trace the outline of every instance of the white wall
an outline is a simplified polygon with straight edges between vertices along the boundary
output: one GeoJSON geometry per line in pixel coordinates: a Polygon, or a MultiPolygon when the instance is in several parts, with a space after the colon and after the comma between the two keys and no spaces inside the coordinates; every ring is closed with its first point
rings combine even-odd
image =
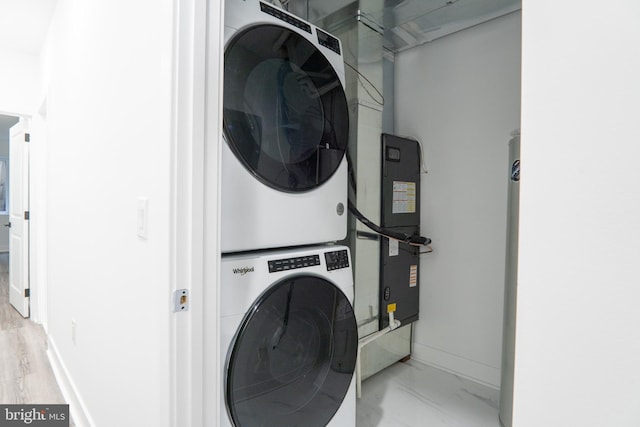
{"type": "Polygon", "coordinates": [[[640,385],[640,268],[640,169],[637,164],[640,153],[640,121],[637,116],[640,96],[640,25],[640,4],[635,0],[621,0],[605,4],[592,2],[535,0],[523,2],[522,158],[519,282],[515,372],[514,425],[518,427],[559,426],[598,427],[602,426],[633,427],[640,425],[640,406],[638,400],[640,385]]]}
{"type": "MultiPolygon", "coordinates": [[[[35,111],[41,91],[38,56],[0,46],[0,114],[16,116],[20,115],[29,116],[35,111]]],[[[8,229],[1,225],[8,222],[8,215],[1,215],[0,220],[0,250],[4,251],[8,250],[8,229]]],[[[7,145],[6,154],[1,155],[8,155],[8,134],[0,137],[7,145]]]]}
{"type": "Polygon", "coordinates": [[[102,426],[167,426],[170,422],[171,355],[170,336],[172,316],[170,305],[172,130],[173,0],[113,1],[59,0],[44,57],[47,123],[48,328],[51,354],[73,395],[72,412],[82,408],[84,415],[76,423],[102,426]],[[137,237],[137,197],[149,198],[148,240],[137,237]],[[72,340],[72,321],[75,321],[75,344],[72,340]]]}
{"type": "Polygon", "coordinates": [[[0,47],[0,82],[0,114],[21,115],[31,115],[35,111],[41,91],[39,69],[39,59],[37,55],[22,52],[6,48],[0,47]]]}
{"type": "Polygon", "coordinates": [[[418,137],[423,143],[428,174],[422,176],[422,233],[433,238],[434,253],[422,256],[421,275],[420,319],[415,326],[413,358],[498,387],[500,379],[508,170],[508,144],[510,132],[520,126],[520,13],[515,13],[401,53],[396,58],[396,134],[418,137]]]}

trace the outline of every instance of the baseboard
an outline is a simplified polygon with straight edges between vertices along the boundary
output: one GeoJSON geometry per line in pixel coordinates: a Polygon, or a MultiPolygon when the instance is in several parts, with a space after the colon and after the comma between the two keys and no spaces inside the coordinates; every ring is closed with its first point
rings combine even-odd
{"type": "Polygon", "coordinates": [[[467,379],[477,382],[494,389],[499,389],[500,385],[500,369],[490,366],[450,353],[438,349],[414,342],[411,357],[420,362],[454,374],[467,379]]]}
{"type": "Polygon", "coordinates": [[[70,415],[76,427],[89,427],[97,425],[90,416],[85,404],[68,372],[65,365],[60,357],[59,353],[53,340],[49,335],[48,340],[48,347],[47,354],[55,377],[61,390],[63,396],[66,402],[69,403],[70,415]]]}

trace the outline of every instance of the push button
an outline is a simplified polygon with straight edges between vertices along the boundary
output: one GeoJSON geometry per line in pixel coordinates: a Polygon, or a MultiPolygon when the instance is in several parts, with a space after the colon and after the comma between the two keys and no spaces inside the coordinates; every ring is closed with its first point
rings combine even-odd
{"type": "Polygon", "coordinates": [[[271,273],[315,266],[320,265],[320,259],[319,255],[313,255],[309,256],[290,258],[275,260],[268,261],[268,266],[270,274],[271,273]]]}
{"type": "Polygon", "coordinates": [[[349,261],[348,254],[347,250],[338,251],[330,252],[325,253],[325,259],[328,271],[349,267],[349,261]]]}

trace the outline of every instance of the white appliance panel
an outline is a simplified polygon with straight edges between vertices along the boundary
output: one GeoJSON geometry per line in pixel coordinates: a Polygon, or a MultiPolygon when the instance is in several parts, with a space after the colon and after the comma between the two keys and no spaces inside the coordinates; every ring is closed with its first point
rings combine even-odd
{"type": "MultiPolygon", "coordinates": [[[[233,352],[237,350],[243,328],[247,328],[247,317],[261,310],[270,311],[279,310],[264,297],[281,284],[296,283],[305,279],[329,282],[346,297],[356,336],[352,337],[357,349],[357,328],[351,305],[353,301],[353,280],[349,250],[346,246],[332,245],[268,251],[223,256],[221,263],[221,308],[220,317],[221,341],[220,368],[225,382],[221,385],[221,408],[220,427],[232,427],[226,398],[228,382],[227,376],[230,371],[230,361],[233,352]],[[342,252],[341,260],[346,258],[346,262],[332,260],[331,256],[342,252]],[[273,267],[284,260],[285,267],[273,267]],[[328,259],[325,253],[330,253],[328,259]]],[[[355,380],[352,370],[344,399],[327,425],[331,427],[355,427],[356,411],[355,380]]],[[[317,414],[305,407],[300,412],[309,411],[303,415],[311,421],[317,414]]],[[[252,353],[265,352],[257,342],[252,353]]],[[[339,343],[332,354],[340,354],[339,343]]],[[[260,360],[269,363],[267,356],[261,356],[260,360]]],[[[256,369],[255,363],[245,369],[256,369]]],[[[330,364],[334,368],[335,363],[333,359],[330,364]]],[[[318,300],[316,304],[321,305],[322,301],[318,300]]],[[[292,304],[296,303],[294,295],[292,304]]]]}
{"type": "Polygon", "coordinates": [[[347,231],[347,162],[341,150],[345,150],[348,134],[348,114],[344,92],[345,74],[341,42],[316,27],[270,5],[256,0],[227,0],[225,16],[225,67],[229,66],[225,79],[225,127],[221,169],[221,244],[223,253],[228,253],[333,242],[345,239],[347,231]],[[305,64],[316,64],[321,56],[323,65],[316,69],[304,70],[305,64]],[[258,32],[253,42],[239,41],[253,31],[258,32]],[[271,44],[258,45],[262,30],[271,44]],[[279,28],[283,28],[282,40],[278,39],[279,28]],[[264,59],[256,59],[262,52],[267,52],[264,59]],[[331,43],[321,42],[329,36],[331,43]],[[272,53],[279,45],[282,51],[272,53]],[[264,13],[265,7],[272,12],[264,13]]]}

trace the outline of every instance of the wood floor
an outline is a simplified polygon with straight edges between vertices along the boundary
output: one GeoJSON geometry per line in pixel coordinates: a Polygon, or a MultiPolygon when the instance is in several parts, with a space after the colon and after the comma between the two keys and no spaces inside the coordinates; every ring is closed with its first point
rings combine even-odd
{"type": "Polygon", "coordinates": [[[9,255],[5,253],[0,253],[0,403],[7,404],[48,404],[65,403],[52,371],[46,354],[47,346],[46,335],[42,327],[21,316],[9,303],[9,290],[8,277],[9,255]]]}

